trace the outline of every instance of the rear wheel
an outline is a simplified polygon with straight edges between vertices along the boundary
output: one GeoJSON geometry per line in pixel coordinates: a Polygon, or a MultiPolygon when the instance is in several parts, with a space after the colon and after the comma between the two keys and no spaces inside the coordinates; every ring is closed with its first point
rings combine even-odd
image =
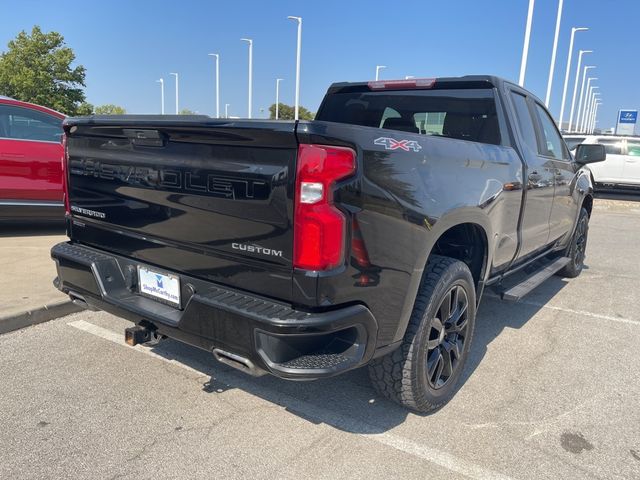
{"type": "Polygon", "coordinates": [[[566,251],[566,256],[570,258],[570,262],[558,272],[558,275],[569,278],[575,278],[580,274],[583,268],[586,251],[586,246],[588,237],[589,219],[589,214],[585,208],[581,208],[579,219],[571,242],[566,251]]]}
{"type": "Polygon", "coordinates": [[[476,305],[474,282],[470,271],[465,263],[451,258],[433,255],[430,260],[417,296],[413,312],[401,346],[386,356],[373,360],[369,367],[370,376],[374,386],[382,395],[412,410],[423,412],[433,411],[447,402],[454,394],[470,348],[475,323],[476,305]]]}

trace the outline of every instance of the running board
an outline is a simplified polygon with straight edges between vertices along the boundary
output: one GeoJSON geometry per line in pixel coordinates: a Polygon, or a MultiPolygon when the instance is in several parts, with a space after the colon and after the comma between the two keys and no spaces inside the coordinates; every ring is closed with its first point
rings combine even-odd
{"type": "Polygon", "coordinates": [[[546,266],[536,271],[520,283],[500,293],[503,300],[517,302],[565,266],[570,262],[570,258],[566,257],[560,257],[555,260],[546,266]]]}

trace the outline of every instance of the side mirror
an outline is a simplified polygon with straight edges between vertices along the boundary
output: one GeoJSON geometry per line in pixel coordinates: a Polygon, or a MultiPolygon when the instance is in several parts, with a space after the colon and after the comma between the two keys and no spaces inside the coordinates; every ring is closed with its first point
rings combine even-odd
{"type": "Polygon", "coordinates": [[[604,161],[606,158],[606,153],[604,145],[598,144],[579,144],[576,149],[574,159],[575,157],[575,162],[581,165],[604,161]]]}

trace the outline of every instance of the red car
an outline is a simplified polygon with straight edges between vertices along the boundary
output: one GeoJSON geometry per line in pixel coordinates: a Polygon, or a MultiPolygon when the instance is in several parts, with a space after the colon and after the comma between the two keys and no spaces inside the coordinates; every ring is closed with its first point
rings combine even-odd
{"type": "Polygon", "coordinates": [[[61,142],[63,114],[45,107],[0,96],[0,220],[63,220],[64,214],[62,180],[62,167],[63,147],[61,142]]]}

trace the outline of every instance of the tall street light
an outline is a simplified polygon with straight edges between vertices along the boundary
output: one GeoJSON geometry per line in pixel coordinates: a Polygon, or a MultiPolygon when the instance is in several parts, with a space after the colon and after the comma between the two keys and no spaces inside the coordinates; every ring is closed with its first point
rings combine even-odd
{"type": "Polygon", "coordinates": [[[215,57],[216,71],[215,75],[216,79],[216,88],[215,92],[216,98],[216,118],[220,118],[219,103],[219,54],[211,53],[210,52],[209,56],[215,57]]]}
{"type": "MultiPolygon", "coordinates": [[[[592,115],[595,104],[595,103],[599,100],[600,94],[599,92],[594,92],[591,101],[588,112],[585,118],[583,130],[585,133],[588,129],[588,126],[592,115]]],[[[599,87],[595,87],[594,90],[598,88],[599,87]]]]}
{"type": "Polygon", "coordinates": [[[590,108],[585,120],[584,125],[584,130],[583,128],[584,133],[588,133],[589,131],[595,105],[598,103],[600,94],[598,92],[594,92],[592,99],[591,108],[590,108]]]}
{"type": "Polygon", "coordinates": [[[247,42],[249,47],[249,60],[248,83],[248,118],[251,119],[252,117],[252,62],[253,54],[252,56],[253,48],[253,43],[252,39],[242,38],[241,41],[247,42]]]}
{"type": "Polygon", "coordinates": [[[582,131],[584,124],[585,116],[592,98],[593,86],[590,85],[593,80],[597,80],[597,77],[592,77],[587,80],[585,93],[586,95],[584,99],[585,101],[583,108],[577,112],[576,127],[576,131],[582,131]]]}
{"type": "Polygon", "coordinates": [[[559,0],[558,6],[554,40],[553,44],[551,62],[548,80],[547,90],[545,100],[545,104],[548,109],[549,106],[553,80],[556,58],[558,41],[563,7],[563,0],[559,0]]]}
{"type": "Polygon", "coordinates": [[[275,118],[277,121],[279,118],[279,88],[280,82],[284,79],[278,78],[276,80],[276,89],[275,118]]]}
{"type": "Polygon", "coordinates": [[[295,90],[294,113],[294,119],[297,120],[299,119],[299,102],[300,80],[301,47],[302,18],[294,16],[289,16],[286,18],[297,22],[297,37],[296,60],[296,71],[295,90]]]}
{"type": "Polygon", "coordinates": [[[162,77],[155,82],[160,83],[161,91],[161,114],[164,115],[165,113],[164,84],[164,80],[162,77]]]}
{"type": "MultiPolygon", "coordinates": [[[[582,60],[582,56],[586,53],[591,53],[594,51],[588,50],[580,50],[579,53],[578,61],[575,75],[575,79],[573,93],[569,123],[568,130],[570,130],[573,122],[573,115],[576,101],[577,97],[577,89],[579,78],[580,71],[582,60]]],[[[578,117],[580,111],[578,108],[578,117]]]]}
{"type": "Polygon", "coordinates": [[[595,126],[597,122],[597,113],[599,108],[602,104],[602,102],[597,102],[595,106],[594,110],[590,127],[589,133],[593,134],[595,130],[595,126]]]}
{"type": "Polygon", "coordinates": [[[567,91],[570,73],[572,55],[575,33],[579,31],[587,31],[589,28],[581,27],[573,27],[571,31],[570,43],[569,47],[568,56],[563,89],[563,93],[561,102],[561,106],[558,125],[561,130],[562,128],[562,120],[563,120],[567,91]]]}
{"type": "Polygon", "coordinates": [[[523,49],[520,71],[519,80],[519,85],[524,86],[525,75],[526,69],[529,46],[530,36],[532,25],[532,20],[535,0],[529,0],[529,3],[527,19],[523,49]]]}
{"type": "Polygon", "coordinates": [[[170,74],[175,76],[175,113],[179,115],[179,77],[178,73],[170,73],[170,74]]]}
{"type": "MultiPolygon", "coordinates": [[[[580,94],[578,106],[578,111],[577,109],[578,114],[576,117],[576,127],[579,123],[579,115],[581,111],[586,81],[585,82],[587,71],[596,67],[594,66],[585,66],[583,69],[583,73],[582,77],[580,94]]],[[[575,98],[572,104],[572,108],[570,117],[569,126],[568,130],[571,131],[572,126],[573,122],[573,105],[575,102],[575,98]]]]}
{"type": "Polygon", "coordinates": [[[375,80],[378,81],[379,79],[379,71],[382,69],[388,68],[386,66],[382,65],[377,65],[376,68],[375,80]]]}
{"type": "Polygon", "coordinates": [[[228,107],[229,109],[230,104],[226,103],[225,106],[225,118],[229,118],[228,111],[228,107]]]}
{"type": "Polygon", "coordinates": [[[596,96],[594,91],[600,88],[597,86],[590,86],[588,92],[587,98],[589,99],[587,104],[585,104],[584,112],[582,116],[582,120],[580,124],[580,133],[584,133],[586,125],[586,118],[590,112],[591,106],[596,96]]]}

